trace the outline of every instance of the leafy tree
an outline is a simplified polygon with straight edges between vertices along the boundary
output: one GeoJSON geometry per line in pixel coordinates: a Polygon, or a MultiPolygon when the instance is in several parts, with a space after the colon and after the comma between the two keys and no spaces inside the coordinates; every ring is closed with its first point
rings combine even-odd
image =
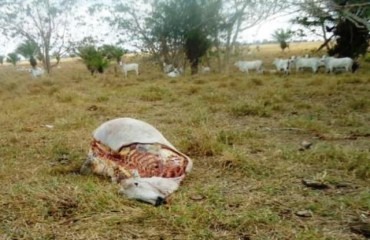
{"type": "MultiPolygon", "coordinates": [[[[188,46],[194,46],[189,43],[195,41],[190,39],[196,37],[200,40],[195,31],[201,32],[202,42],[206,37],[217,48],[219,67],[225,66],[227,72],[231,53],[240,33],[273,16],[284,9],[289,6],[291,1],[283,0],[210,0],[181,0],[177,1],[173,0],[127,0],[120,2],[119,0],[112,10],[112,15],[109,19],[110,24],[115,27],[127,37],[135,40],[135,44],[139,45],[141,49],[146,49],[151,53],[160,59],[166,61],[169,59],[176,65],[183,55],[185,51],[185,47],[186,37],[188,37],[188,46]],[[199,12],[195,7],[193,12],[187,10],[199,4],[199,12]],[[195,20],[199,22],[194,24],[195,20]]],[[[209,44],[201,44],[205,46],[209,44]]]]}
{"type": "MultiPolygon", "coordinates": [[[[301,14],[297,17],[292,20],[292,22],[301,25],[305,29],[309,31],[310,33],[323,38],[324,43],[322,45],[319,49],[326,47],[329,51],[330,49],[329,41],[332,40],[333,36],[328,33],[327,29],[333,27],[335,23],[335,19],[329,13],[324,10],[324,3],[322,2],[310,1],[306,1],[300,5],[301,10],[301,14]]],[[[300,28],[301,35],[304,36],[304,30],[300,28]]]]}
{"type": "Polygon", "coordinates": [[[112,45],[104,44],[106,45],[101,46],[99,49],[103,55],[104,56],[109,60],[115,60],[117,64],[119,64],[123,55],[127,52],[123,48],[112,45]]]}
{"type": "Polygon", "coordinates": [[[48,73],[51,71],[50,54],[52,49],[56,49],[56,51],[62,51],[66,48],[67,40],[71,35],[70,26],[71,21],[77,15],[73,8],[77,1],[71,0],[4,0],[0,2],[0,29],[4,35],[8,36],[9,38],[18,37],[37,43],[40,48],[40,53],[45,68],[48,73]]]}
{"type": "Polygon", "coordinates": [[[293,32],[289,30],[280,29],[276,29],[272,35],[272,36],[278,43],[279,41],[280,46],[283,52],[286,48],[290,47],[289,46],[288,42],[293,35],[293,32]]]}
{"type": "Polygon", "coordinates": [[[20,59],[17,53],[13,52],[14,53],[9,53],[7,57],[7,60],[6,61],[10,63],[14,66],[16,66],[17,62],[21,60],[20,59]]]}
{"type": "Polygon", "coordinates": [[[191,65],[191,73],[195,75],[198,71],[199,60],[206,52],[210,45],[210,40],[208,39],[210,35],[210,27],[213,19],[206,19],[206,10],[211,5],[212,1],[183,0],[179,1],[171,0],[173,1],[164,2],[156,8],[151,19],[147,19],[153,26],[153,30],[152,34],[159,44],[162,53],[165,57],[171,48],[174,48],[173,52],[179,51],[180,53],[184,52],[191,65]]]}
{"type": "Polygon", "coordinates": [[[20,44],[16,49],[16,53],[20,54],[21,55],[25,58],[28,58],[30,62],[30,65],[34,68],[36,67],[37,63],[35,56],[38,55],[39,51],[39,47],[38,47],[37,43],[32,40],[28,40],[23,43],[20,44]]]}
{"type": "Polygon", "coordinates": [[[120,64],[122,57],[127,51],[120,47],[112,45],[105,44],[99,48],[99,50],[105,58],[107,58],[109,61],[114,60],[116,63],[116,65],[114,65],[114,71],[117,76],[119,66],[118,65],[120,64]]]}
{"type": "Polygon", "coordinates": [[[108,59],[103,56],[102,52],[99,51],[95,46],[91,45],[86,45],[84,46],[78,47],[77,52],[76,54],[81,58],[89,71],[90,71],[91,75],[94,75],[95,72],[102,73],[104,73],[104,70],[108,67],[109,63],[108,59]]]}
{"type": "Polygon", "coordinates": [[[193,31],[189,31],[186,35],[185,48],[186,55],[191,65],[191,73],[195,75],[198,71],[198,67],[200,58],[204,55],[209,48],[210,46],[210,41],[208,40],[206,35],[199,29],[194,29],[193,31]]]}
{"type": "Polygon", "coordinates": [[[348,57],[355,58],[362,54],[365,54],[369,45],[368,38],[369,40],[369,32],[365,28],[361,28],[357,27],[354,23],[347,19],[338,22],[337,26],[333,29],[333,33],[336,38],[336,44],[333,48],[328,51],[329,55],[336,55],[340,57],[348,57]]]}
{"type": "Polygon", "coordinates": [[[324,0],[322,1],[306,0],[300,4],[301,11],[307,15],[302,18],[296,20],[303,26],[313,31],[316,26],[320,25],[321,29],[324,34],[324,42],[318,51],[326,46],[330,55],[346,56],[355,58],[361,54],[364,54],[370,42],[368,42],[370,29],[370,2],[367,0],[324,0]],[[328,45],[329,41],[333,39],[337,40],[335,45],[332,49],[328,45]],[[331,33],[331,36],[325,36],[331,33]]]}

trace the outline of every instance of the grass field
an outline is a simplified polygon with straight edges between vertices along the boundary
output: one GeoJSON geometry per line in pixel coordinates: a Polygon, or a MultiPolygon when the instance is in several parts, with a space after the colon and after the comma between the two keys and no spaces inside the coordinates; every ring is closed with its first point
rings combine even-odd
{"type": "MultiPolygon", "coordinates": [[[[169,78],[161,74],[159,66],[141,59],[141,74],[137,77],[131,74],[125,79],[111,67],[105,76],[91,77],[80,61],[63,62],[51,75],[32,80],[26,72],[17,72],[9,66],[0,66],[0,97],[1,103],[0,126],[0,239],[210,239],[333,239],[367,239],[362,235],[354,232],[350,227],[357,222],[370,222],[370,64],[362,63],[359,71],[355,73],[328,74],[294,73],[288,76],[277,74],[243,74],[234,69],[227,75],[213,73],[169,78]],[[90,175],[80,175],[78,171],[88,150],[92,131],[105,120],[123,116],[134,117],[148,122],[158,128],[175,146],[193,159],[195,167],[166,205],[157,207],[127,199],[117,194],[118,186],[101,177],[90,175]],[[314,180],[329,185],[327,189],[314,189],[303,185],[302,179],[314,180]],[[304,140],[313,144],[306,150],[300,145],[304,140]]],[[[282,54],[277,45],[262,45],[254,57],[263,59],[270,64],[274,57],[296,55],[309,51],[313,45],[292,45],[287,53],[282,54]]]]}

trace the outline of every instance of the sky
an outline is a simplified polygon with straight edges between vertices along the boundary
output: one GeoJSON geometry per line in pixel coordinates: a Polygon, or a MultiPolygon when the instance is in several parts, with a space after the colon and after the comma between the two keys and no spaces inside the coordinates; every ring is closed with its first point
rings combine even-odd
{"type": "MultiPolygon", "coordinates": [[[[260,24],[245,31],[240,34],[238,41],[244,43],[252,43],[258,41],[268,40],[272,40],[271,34],[277,29],[281,28],[286,29],[293,29],[298,28],[289,22],[293,15],[287,15],[283,16],[279,16],[271,20],[265,21],[260,24]]],[[[5,39],[0,32],[0,55],[6,55],[11,52],[15,50],[16,46],[22,41],[15,39],[10,41],[5,39]]],[[[74,35],[81,37],[89,35],[92,32],[91,27],[85,26],[87,27],[80,27],[77,34],[74,35]]],[[[98,27],[98,23],[95,23],[93,28],[95,32],[102,32],[103,30],[98,27]]],[[[115,44],[114,40],[113,42],[114,37],[106,37],[107,41],[105,43],[111,44],[115,44]]],[[[124,48],[131,50],[136,50],[128,45],[123,45],[124,48]]],[[[107,28],[107,26],[101,26],[101,28],[107,28]]],[[[88,22],[93,23],[92,21],[88,20],[88,22]]],[[[87,14],[86,17],[90,17],[87,14]]]]}

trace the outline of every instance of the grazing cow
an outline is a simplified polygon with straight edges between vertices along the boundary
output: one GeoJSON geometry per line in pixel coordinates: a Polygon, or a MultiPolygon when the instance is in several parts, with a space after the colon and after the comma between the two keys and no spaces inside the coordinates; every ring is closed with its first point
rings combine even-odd
{"type": "Polygon", "coordinates": [[[188,172],[192,170],[192,160],[173,146],[158,130],[148,123],[132,118],[118,118],[106,122],[99,126],[93,133],[93,137],[87,159],[81,168],[82,173],[92,172],[101,175],[110,177],[113,182],[119,183],[121,187],[119,192],[130,199],[137,199],[157,206],[166,202],[166,198],[178,188],[180,183],[188,172]]]}
{"type": "Polygon", "coordinates": [[[252,61],[238,61],[234,63],[234,66],[238,67],[240,71],[249,73],[249,70],[256,70],[256,72],[262,72],[262,67],[263,63],[262,60],[256,60],[252,61]]]}
{"type": "Polygon", "coordinates": [[[44,73],[45,72],[44,69],[43,69],[39,67],[34,67],[36,68],[30,68],[29,71],[30,73],[32,78],[35,78],[39,76],[42,76],[44,73]]]}
{"type": "Polygon", "coordinates": [[[353,73],[355,69],[354,67],[353,69],[354,63],[354,62],[351,58],[347,57],[342,58],[326,57],[322,59],[324,60],[326,71],[329,73],[333,73],[334,70],[343,69],[348,72],[352,71],[353,73]]]}
{"type": "Polygon", "coordinates": [[[130,71],[134,71],[136,72],[136,76],[138,76],[139,72],[139,64],[135,63],[132,63],[126,64],[122,62],[120,62],[120,66],[121,66],[123,73],[124,71],[124,75],[127,79],[127,73],[130,71]]]}
{"type": "Polygon", "coordinates": [[[289,74],[290,72],[290,68],[289,68],[291,60],[289,59],[285,59],[275,58],[273,62],[273,64],[274,64],[278,72],[282,71],[286,74],[289,74]]]}
{"type": "Polygon", "coordinates": [[[164,61],[163,64],[163,70],[165,74],[167,74],[174,70],[174,66],[171,64],[166,64],[164,61]]]}
{"type": "Polygon", "coordinates": [[[167,72],[167,76],[172,77],[177,77],[181,75],[181,69],[177,70],[179,69],[175,68],[173,70],[168,73],[167,72]]]}
{"type": "Polygon", "coordinates": [[[201,72],[203,73],[207,73],[211,71],[210,67],[206,67],[202,66],[201,68],[201,72]]]}
{"type": "Polygon", "coordinates": [[[322,59],[316,57],[312,57],[306,58],[307,57],[301,58],[303,57],[299,57],[294,60],[294,64],[297,72],[302,69],[305,68],[311,68],[313,73],[316,73],[321,65],[322,66],[323,66],[323,62],[322,59]]]}

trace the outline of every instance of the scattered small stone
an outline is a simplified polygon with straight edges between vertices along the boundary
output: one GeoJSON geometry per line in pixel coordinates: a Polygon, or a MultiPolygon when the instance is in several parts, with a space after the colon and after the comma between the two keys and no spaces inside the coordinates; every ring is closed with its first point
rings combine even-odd
{"type": "Polygon", "coordinates": [[[307,217],[305,218],[311,217],[313,216],[312,212],[309,210],[302,210],[298,211],[294,214],[300,217],[307,217]]]}
{"type": "Polygon", "coordinates": [[[98,110],[98,107],[95,105],[93,105],[87,108],[89,109],[86,110],[90,111],[94,111],[98,110]]]}
{"type": "Polygon", "coordinates": [[[195,195],[190,196],[190,200],[191,199],[195,201],[200,201],[206,198],[205,197],[205,196],[199,194],[195,194],[195,195]]]}
{"type": "Polygon", "coordinates": [[[43,126],[50,129],[54,128],[54,126],[52,125],[47,124],[43,126]]]}
{"type": "Polygon", "coordinates": [[[299,151],[303,151],[309,149],[312,145],[313,143],[305,140],[301,142],[301,148],[300,146],[299,151]]]}
{"type": "Polygon", "coordinates": [[[307,149],[311,147],[313,143],[305,140],[304,141],[303,140],[301,144],[302,146],[303,147],[307,149]]]}
{"type": "Polygon", "coordinates": [[[302,182],[305,186],[316,189],[327,189],[331,187],[329,185],[315,180],[303,179],[302,178],[302,182]]]}

